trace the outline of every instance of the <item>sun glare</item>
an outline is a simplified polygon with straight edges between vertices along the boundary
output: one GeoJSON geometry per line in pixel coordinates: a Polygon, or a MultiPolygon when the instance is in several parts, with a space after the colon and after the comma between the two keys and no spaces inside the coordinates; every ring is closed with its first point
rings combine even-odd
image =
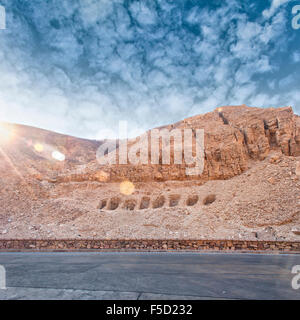
{"type": "Polygon", "coordinates": [[[35,151],[39,152],[43,152],[44,150],[44,146],[42,144],[38,143],[34,145],[34,147],[35,151]]]}
{"type": "Polygon", "coordinates": [[[58,161],[62,161],[61,162],[65,160],[65,155],[62,153],[58,151],[53,151],[52,154],[52,158],[58,161]]]}
{"type": "Polygon", "coordinates": [[[120,192],[125,195],[130,195],[135,191],[135,187],[133,183],[129,181],[123,181],[120,185],[120,192]]]}
{"type": "Polygon", "coordinates": [[[6,143],[11,141],[14,136],[14,132],[13,129],[8,126],[4,125],[0,125],[0,142],[2,143],[6,143]]]}

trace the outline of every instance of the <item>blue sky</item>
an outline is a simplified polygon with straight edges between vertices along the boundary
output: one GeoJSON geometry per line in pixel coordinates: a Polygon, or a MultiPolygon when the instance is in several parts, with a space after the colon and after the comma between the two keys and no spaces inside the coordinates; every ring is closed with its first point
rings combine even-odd
{"type": "Polygon", "coordinates": [[[272,0],[217,0],[213,1],[189,0],[147,0],[141,1],[115,0],[0,0],[0,4],[6,8],[6,30],[0,30],[0,119],[39,127],[81,137],[102,139],[105,129],[115,129],[119,120],[128,120],[129,132],[133,136],[153,127],[174,122],[192,115],[211,111],[218,106],[244,104],[259,107],[277,107],[292,105],[296,113],[300,114],[300,31],[291,28],[292,7],[300,1],[272,0]]]}

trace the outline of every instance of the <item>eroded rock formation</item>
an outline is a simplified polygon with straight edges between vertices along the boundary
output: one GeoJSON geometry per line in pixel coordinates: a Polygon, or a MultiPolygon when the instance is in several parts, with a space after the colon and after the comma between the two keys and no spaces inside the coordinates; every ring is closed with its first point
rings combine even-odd
{"type": "MultiPolygon", "coordinates": [[[[117,239],[132,238],[177,239],[194,238],[271,240],[286,239],[294,240],[299,238],[297,232],[300,221],[300,117],[294,114],[291,107],[265,109],[242,106],[220,108],[206,114],[192,117],[171,125],[160,128],[169,130],[178,129],[204,129],[204,171],[200,176],[186,176],[186,164],[173,164],[174,155],[170,164],[144,165],[100,165],[96,158],[97,149],[108,141],[91,141],[58,134],[40,129],[17,125],[0,124],[0,238],[92,238],[117,239]],[[53,158],[53,152],[59,152],[65,156],[65,161],[53,158]],[[121,187],[129,179],[129,185],[121,187]]],[[[134,147],[140,142],[138,138],[129,141],[129,146],[134,147]]],[[[171,155],[173,146],[171,141],[171,155]]]]}
{"type": "MultiPolygon", "coordinates": [[[[259,161],[265,159],[271,151],[278,151],[287,156],[300,156],[300,117],[294,114],[291,107],[263,109],[244,106],[239,106],[235,107],[229,106],[219,108],[212,112],[202,115],[192,117],[171,125],[159,128],[169,130],[190,128],[193,130],[200,129],[204,129],[204,158],[204,170],[202,174],[198,176],[186,176],[186,164],[178,165],[172,164],[174,157],[171,149],[171,165],[151,165],[150,153],[149,152],[149,165],[113,165],[101,168],[106,173],[108,181],[120,181],[124,179],[128,179],[135,182],[150,181],[187,180],[201,180],[203,181],[221,179],[228,179],[240,174],[249,168],[249,164],[253,161],[259,161]]],[[[90,168],[97,171],[99,167],[95,162],[90,168]]],[[[82,179],[98,179],[92,174],[82,179]]],[[[137,143],[138,139],[129,142],[131,146],[137,143]]],[[[61,180],[69,179],[60,177],[61,180]]]]}

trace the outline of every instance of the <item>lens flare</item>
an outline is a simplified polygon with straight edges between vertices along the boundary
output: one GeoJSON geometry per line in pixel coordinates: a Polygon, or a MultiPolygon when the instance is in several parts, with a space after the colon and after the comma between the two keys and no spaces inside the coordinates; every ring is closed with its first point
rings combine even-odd
{"type": "Polygon", "coordinates": [[[101,170],[102,171],[97,172],[95,175],[96,179],[100,182],[107,182],[109,178],[109,174],[101,170]]]}
{"type": "Polygon", "coordinates": [[[34,145],[34,147],[35,151],[39,152],[43,152],[44,150],[44,146],[42,144],[38,143],[34,145]]]}
{"type": "Polygon", "coordinates": [[[52,154],[52,158],[58,161],[62,161],[61,162],[65,160],[65,155],[62,153],[58,151],[53,151],[52,154]]]}
{"type": "Polygon", "coordinates": [[[133,183],[129,181],[123,181],[120,185],[120,192],[125,195],[130,195],[135,191],[135,187],[133,183]]]}
{"type": "Polygon", "coordinates": [[[14,132],[12,128],[9,127],[4,125],[0,125],[0,142],[2,143],[6,143],[10,141],[11,141],[14,136],[14,132]]]}

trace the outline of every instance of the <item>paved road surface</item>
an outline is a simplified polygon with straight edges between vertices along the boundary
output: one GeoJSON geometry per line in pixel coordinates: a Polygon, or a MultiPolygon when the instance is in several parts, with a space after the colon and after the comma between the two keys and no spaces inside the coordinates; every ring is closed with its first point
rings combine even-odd
{"type": "Polygon", "coordinates": [[[190,253],[94,253],[0,253],[0,264],[6,268],[6,290],[0,290],[0,299],[166,299],[300,299],[300,290],[292,290],[291,281],[294,276],[291,272],[292,267],[300,264],[300,255],[225,254],[190,253]]]}

